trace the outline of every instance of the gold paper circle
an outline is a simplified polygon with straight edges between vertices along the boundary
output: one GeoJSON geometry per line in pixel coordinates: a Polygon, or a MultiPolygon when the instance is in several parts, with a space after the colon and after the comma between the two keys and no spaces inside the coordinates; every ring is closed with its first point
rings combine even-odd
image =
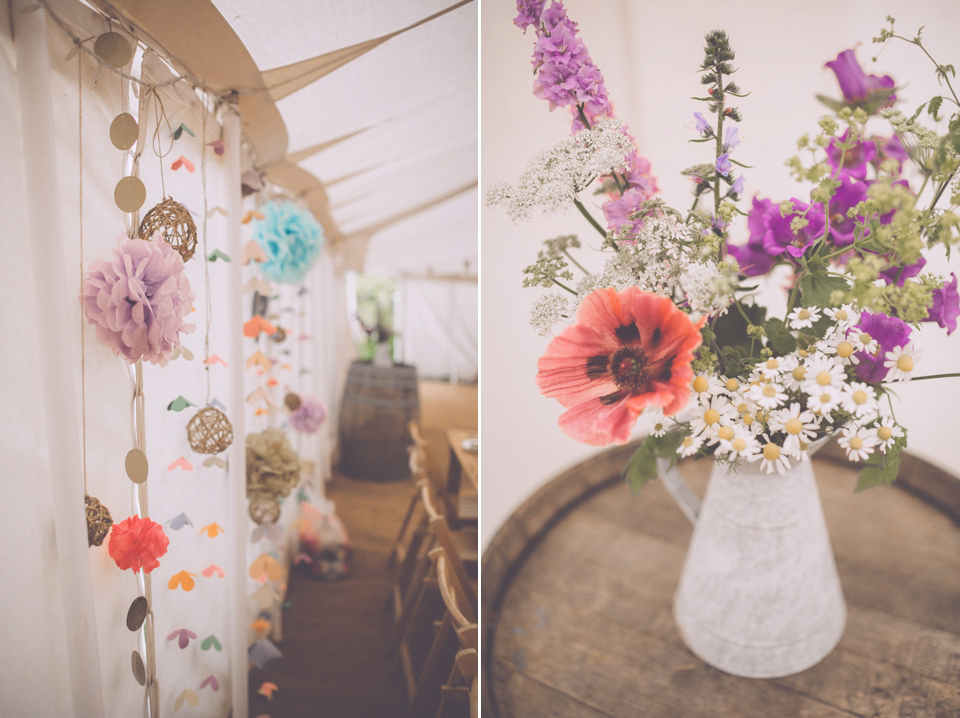
{"type": "Polygon", "coordinates": [[[136,651],[134,651],[131,656],[131,663],[134,676],[138,683],[142,686],[146,684],[146,677],[144,664],[140,654],[136,651]]]}
{"type": "Polygon", "coordinates": [[[126,626],[131,631],[137,631],[142,625],[148,612],[148,603],[145,597],[139,595],[132,603],[128,611],[126,619],[126,626]]]}
{"type": "Polygon", "coordinates": [[[107,64],[117,69],[121,68],[129,62],[133,55],[133,51],[131,45],[120,33],[108,32],[99,36],[96,41],[94,48],[96,55],[107,64]]]}
{"type": "Polygon", "coordinates": [[[146,198],[146,191],[145,187],[140,179],[132,176],[122,178],[117,184],[114,195],[115,201],[118,207],[122,211],[130,213],[135,212],[143,206],[146,198]]]}
{"type": "Polygon", "coordinates": [[[125,463],[125,469],[127,474],[131,481],[138,484],[144,483],[147,479],[148,473],[148,463],[147,458],[141,450],[135,448],[130,450],[126,456],[125,463]]]}
{"type": "Polygon", "coordinates": [[[110,128],[110,137],[111,141],[116,148],[122,150],[126,150],[132,147],[138,141],[139,128],[135,118],[129,113],[124,112],[117,116],[113,121],[110,128]]]}

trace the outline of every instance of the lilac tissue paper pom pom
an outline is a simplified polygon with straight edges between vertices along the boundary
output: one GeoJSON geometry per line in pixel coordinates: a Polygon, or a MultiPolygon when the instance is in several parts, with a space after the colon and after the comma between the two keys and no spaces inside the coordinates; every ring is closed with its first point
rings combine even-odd
{"type": "Polygon", "coordinates": [[[95,260],[89,267],[82,286],[81,297],[87,322],[95,326],[98,340],[131,363],[143,359],[153,364],[166,365],[173,351],[181,347],[180,333],[194,332],[194,325],[183,322],[192,309],[192,303],[195,297],[185,273],[183,260],[176,250],[162,239],[160,232],[155,232],[150,240],[130,239],[120,235],[111,260],[95,260]]]}
{"type": "Polygon", "coordinates": [[[311,434],[316,432],[323,423],[327,415],[327,410],[321,401],[314,397],[306,395],[300,395],[301,402],[298,408],[290,413],[289,422],[294,429],[302,433],[311,434]]]}

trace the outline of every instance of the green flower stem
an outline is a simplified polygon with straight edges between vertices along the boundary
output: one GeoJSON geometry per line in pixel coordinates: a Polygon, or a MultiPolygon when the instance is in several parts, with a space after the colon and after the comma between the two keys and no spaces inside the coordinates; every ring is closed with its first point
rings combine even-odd
{"type": "Polygon", "coordinates": [[[575,205],[580,212],[605,239],[608,233],[588,211],[576,196],[573,201],[575,205]]]}
{"type": "MultiPolygon", "coordinates": [[[[716,67],[717,83],[716,85],[718,97],[716,144],[716,158],[719,158],[723,153],[723,145],[722,136],[725,98],[724,96],[722,74],[719,69],[721,62],[718,61],[716,67]]],[[[720,191],[721,175],[716,171],[714,195],[714,217],[719,217],[719,209],[721,200],[720,191]]]]}
{"type": "Polygon", "coordinates": [[[556,279],[551,280],[558,286],[576,296],[577,292],[556,279]]]}
{"type": "MultiPolygon", "coordinates": [[[[923,46],[918,37],[915,41],[902,36],[894,34],[891,34],[891,36],[918,46],[934,64],[939,70],[940,66],[923,46]]],[[[946,72],[941,75],[945,81],[953,97],[953,101],[960,107],[960,101],[953,89],[946,72]]]]}
{"type": "MultiPolygon", "coordinates": [[[[929,379],[951,378],[955,378],[960,377],[960,373],[942,373],[944,374],[928,375],[918,377],[914,377],[909,381],[917,381],[929,379]]],[[[899,382],[897,382],[889,382],[895,384],[899,382]]]]}
{"type": "Polygon", "coordinates": [[[570,254],[568,250],[564,249],[563,254],[576,266],[582,271],[586,274],[590,273],[570,254]]]}

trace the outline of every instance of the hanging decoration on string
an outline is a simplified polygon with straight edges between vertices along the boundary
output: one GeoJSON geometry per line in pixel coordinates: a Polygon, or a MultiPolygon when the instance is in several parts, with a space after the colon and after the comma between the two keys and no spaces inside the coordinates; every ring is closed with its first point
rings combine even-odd
{"type": "Polygon", "coordinates": [[[142,239],[146,239],[159,232],[163,239],[179,253],[184,263],[194,256],[197,245],[197,231],[196,226],[188,210],[170,197],[166,197],[163,201],[151,209],[144,217],[138,229],[138,236],[142,239]]]}
{"type": "Polygon", "coordinates": [[[311,212],[289,202],[269,202],[262,207],[264,218],[253,223],[253,236],[267,257],[260,267],[263,274],[269,280],[293,284],[301,281],[319,256],[324,239],[324,231],[311,212]]]}
{"type": "Polygon", "coordinates": [[[327,411],[325,406],[318,398],[308,395],[298,395],[290,393],[285,399],[285,403],[291,410],[289,417],[289,423],[296,430],[305,434],[312,434],[318,431],[327,417],[327,411]]]}
{"type": "Polygon", "coordinates": [[[111,261],[95,260],[90,266],[83,282],[82,297],[87,322],[95,326],[98,340],[130,363],[142,359],[165,367],[174,351],[181,346],[180,333],[191,333],[195,327],[183,321],[191,311],[195,297],[185,273],[182,258],[155,232],[149,241],[133,240],[120,236],[111,261]]]}
{"type": "Polygon", "coordinates": [[[142,569],[145,573],[149,573],[159,566],[159,559],[167,552],[169,541],[161,525],[148,519],[134,515],[113,526],[108,546],[109,554],[121,570],[131,569],[136,573],[142,569]]]}
{"type": "Polygon", "coordinates": [[[192,449],[197,453],[210,454],[217,454],[227,449],[233,441],[233,428],[226,415],[217,409],[208,406],[202,409],[188,422],[187,427],[188,440],[192,449]]]}
{"type": "Polygon", "coordinates": [[[113,523],[112,517],[107,507],[101,504],[99,500],[87,494],[85,495],[86,515],[88,534],[88,547],[93,546],[101,546],[113,523]]]}
{"type": "Polygon", "coordinates": [[[284,431],[277,428],[269,428],[262,432],[249,434],[246,439],[247,493],[250,503],[250,515],[256,523],[275,522],[280,515],[279,501],[289,495],[300,479],[301,465],[299,456],[289,442],[284,431]]]}
{"type": "Polygon", "coordinates": [[[125,37],[119,33],[110,31],[99,35],[94,46],[94,51],[97,57],[114,69],[120,69],[129,63],[133,56],[133,49],[125,37]]]}

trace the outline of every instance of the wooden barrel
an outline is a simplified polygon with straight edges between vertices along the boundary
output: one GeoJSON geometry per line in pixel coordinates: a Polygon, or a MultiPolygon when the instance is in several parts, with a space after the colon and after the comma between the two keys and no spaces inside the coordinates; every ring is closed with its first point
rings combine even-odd
{"type": "MultiPolygon", "coordinates": [[[[659,480],[650,483],[634,498],[618,474],[636,445],[621,446],[601,453],[546,484],[506,521],[485,550],[482,564],[483,714],[491,718],[534,715],[684,717],[851,716],[883,715],[960,716],[960,481],[919,459],[904,454],[896,484],[853,494],[858,466],[849,464],[834,443],[816,455],[815,471],[848,610],[847,627],[839,646],[817,666],[786,678],[753,680],[728,675],[704,663],[681,643],[672,615],[672,602],[692,529],[659,480]]],[[[680,468],[698,491],[704,489],[710,462],[683,461],[680,468]]]]}
{"type": "Polygon", "coordinates": [[[344,392],[339,421],[340,449],[339,471],[353,478],[379,481],[394,480],[410,477],[407,448],[411,442],[407,427],[408,421],[419,419],[419,401],[416,368],[408,365],[378,366],[368,362],[354,361],[350,367],[344,392]]]}

